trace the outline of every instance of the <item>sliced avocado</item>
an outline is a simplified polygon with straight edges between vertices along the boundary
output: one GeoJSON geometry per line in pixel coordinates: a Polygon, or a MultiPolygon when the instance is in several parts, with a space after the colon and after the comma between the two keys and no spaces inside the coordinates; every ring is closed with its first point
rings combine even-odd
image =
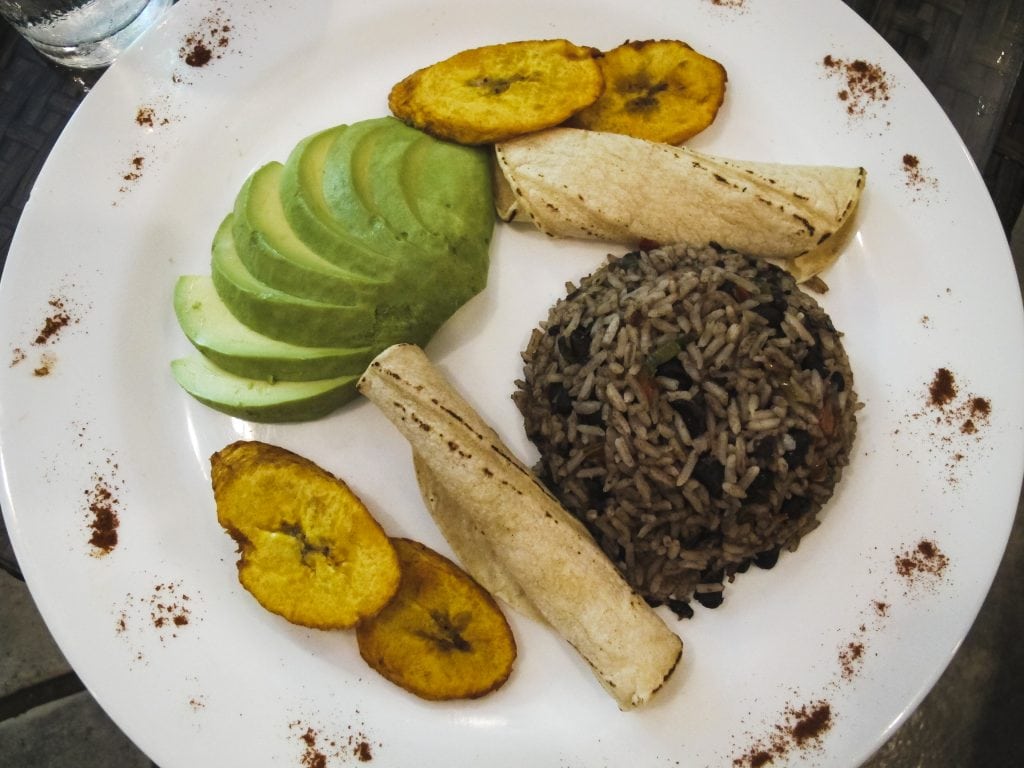
{"type": "Polygon", "coordinates": [[[420,259],[424,252],[433,256],[446,256],[450,249],[447,242],[429,235],[421,228],[409,228],[410,215],[401,195],[393,199],[378,200],[374,195],[373,181],[379,173],[397,173],[402,153],[409,145],[423,134],[408,127],[392,116],[361,121],[352,125],[335,139],[328,151],[322,171],[323,199],[332,216],[354,235],[380,249],[390,253],[406,254],[412,251],[411,257],[420,259]]]}
{"type": "MultiPolygon", "coordinates": [[[[491,160],[487,152],[478,147],[468,147],[421,135],[403,154],[398,183],[408,206],[425,228],[430,229],[454,244],[457,250],[466,250],[475,257],[486,259],[495,223],[491,160]],[[465,190],[479,190],[476,195],[466,195],[465,190]]],[[[382,178],[381,183],[391,180],[382,178]]]]}
{"type": "Polygon", "coordinates": [[[307,136],[291,152],[285,164],[269,163],[255,172],[239,192],[234,211],[223,220],[213,242],[210,278],[188,276],[179,281],[174,299],[180,326],[203,355],[172,363],[178,383],[200,400],[220,411],[256,421],[293,421],[320,417],[355,396],[355,381],[374,353],[399,340],[425,345],[449,316],[487,284],[489,247],[494,221],[489,165],[485,150],[446,144],[389,117],[340,127],[307,136]],[[330,189],[337,211],[328,204],[324,189],[330,189]]]}
{"type": "Polygon", "coordinates": [[[228,214],[214,237],[211,266],[212,278],[218,294],[231,313],[241,322],[256,331],[272,338],[303,346],[369,346],[401,338],[405,330],[404,323],[398,323],[395,317],[378,318],[378,309],[371,304],[346,305],[330,304],[297,297],[272,288],[259,281],[246,270],[236,251],[232,233],[233,214],[228,214]]]}
{"type": "Polygon", "coordinates": [[[209,407],[237,418],[267,423],[304,421],[316,419],[328,414],[356,397],[358,375],[345,376],[324,380],[297,382],[270,382],[236,376],[219,368],[201,354],[172,361],[171,368],[176,382],[192,396],[209,407]]]}
{"type": "Polygon", "coordinates": [[[325,156],[322,171],[322,194],[324,203],[331,216],[348,231],[367,242],[390,249],[397,248],[397,236],[377,213],[368,207],[358,186],[355,168],[366,163],[369,157],[379,145],[379,134],[386,131],[391,122],[388,118],[376,118],[355,123],[334,139],[325,156]]]}
{"type": "Polygon", "coordinates": [[[334,217],[323,198],[323,170],[328,150],[338,136],[348,130],[348,126],[338,126],[306,137],[297,144],[286,160],[280,182],[281,201],[287,220],[298,237],[323,258],[354,273],[361,274],[372,279],[382,273],[382,266],[395,260],[393,254],[377,251],[344,228],[334,217]]]}
{"type": "Polygon", "coordinates": [[[402,195],[408,208],[425,229],[452,245],[448,257],[438,263],[438,273],[434,278],[439,295],[450,299],[450,313],[485,286],[489,261],[489,248],[495,222],[489,158],[483,150],[442,141],[421,133],[417,140],[408,146],[391,173],[380,173],[375,178],[382,193],[402,195]],[[465,190],[474,190],[475,194],[467,195],[465,190]]]}
{"type": "MultiPolygon", "coordinates": [[[[353,176],[352,183],[367,210],[384,222],[400,241],[413,244],[422,252],[439,259],[448,258],[455,245],[421,222],[410,208],[400,182],[404,152],[418,139],[423,138],[431,142],[438,141],[394,118],[384,118],[377,121],[376,130],[371,133],[357,146],[348,170],[353,176]]],[[[344,157],[336,154],[336,148],[345,144],[340,140],[332,147],[324,172],[324,197],[331,209],[336,212],[346,201],[332,199],[331,179],[336,167],[344,164],[344,157]]]]}
{"type": "Polygon", "coordinates": [[[174,308],[180,327],[194,346],[221,369],[238,376],[268,381],[307,381],[362,374],[375,353],[374,347],[334,348],[298,346],[273,339],[258,333],[238,321],[222,302],[210,276],[181,276],[175,285],[174,308]]]}
{"type": "Polygon", "coordinates": [[[253,276],[272,287],[295,296],[332,303],[354,303],[374,301],[385,280],[389,278],[388,270],[381,266],[378,274],[371,278],[361,273],[342,268],[326,260],[299,238],[289,224],[280,201],[280,182],[283,172],[283,164],[272,161],[256,170],[245,182],[237,195],[234,208],[233,233],[237,251],[244,265],[253,276]]]}
{"type": "Polygon", "coordinates": [[[366,231],[379,242],[391,231],[405,247],[396,268],[394,282],[403,301],[414,301],[417,323],[438,328],[453,312],[486,285],[490,239],[494,225],[489,158],[485,150],[440,141],[391,117],[356,122],[334,140],[323,169],[324,199],[336,218],[347,220],[353,231],[366,231]],[[412,206],[411,194],[427,197],[412,206]],[[417,154],[411,162],[408,156],[415,149],[417,154]],[[378,222],[389,223],[383,231],[378,222]],[[415,188],[411,193],[406,188],[407,183],[415,188]]]}

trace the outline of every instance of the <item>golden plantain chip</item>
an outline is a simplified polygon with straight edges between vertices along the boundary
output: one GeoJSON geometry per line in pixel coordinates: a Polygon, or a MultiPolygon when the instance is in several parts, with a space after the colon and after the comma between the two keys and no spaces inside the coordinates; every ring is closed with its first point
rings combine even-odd
{"type": "Polygon", "coordinates": [[[395,116],[415,127],[440,138],[464,144],[486,144],[557,125],[596,100],[602,91],[603,79],[596,57],[601,55],[595,48],[578,46],[563,39],[503,43],[467,50],[415,72],[393,87],[389,95],[389,106],[395,116]]]}
{"type": "Polygon", "coordinates": [[[401,575],[397,555],[384,530],[346,484],[312,462],[285,449],[256,441],[237,441],[211,456],[212,481],[219,522],[239,544],[240,558],[237,564],[240,582],[262,606],[296,624],[323,629],[348,628],[379,611],[396,593],[401,575]]]}
{"type": "Polygon", "coordinates": [[[509,677],[517,652],[513,634],[497,603],[473,578],[446,557],[415,541],[399,538],[392,540],[401,564],[402,578],[398,593],[379,614],[359,624],[356,630],[360,654],[369,665],[387,679],[409,692],[428,700],[478,698],[500,687],[509,677]]]}
{"type": "Polygon", "coordinates": [[[724,99],[727,79],[726,71],[720,63],[699,53],[685,43],[674,40],[629,41],[606,53],[599,60],[605,83],[604,91],[595,103],[573,116],[566,125],[598,131],[618,133],[657,142],[679,144],[705,129],[713,122],[724,99]]]}

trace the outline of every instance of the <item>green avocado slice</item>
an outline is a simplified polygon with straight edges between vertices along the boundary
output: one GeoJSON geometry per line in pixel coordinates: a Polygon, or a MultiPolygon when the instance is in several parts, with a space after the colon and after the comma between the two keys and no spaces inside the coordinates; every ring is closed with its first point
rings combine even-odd
{"type": "Polygon", "coordinates": [[[343,376],[325,380],[275,383],[236,376],[219,368],[201,354],[171,361],[173,377],[182,388],[197,400],[214,409],[237,418],[268,423],[308,421],[322,417],[354,399],[357,395],[358,375],[343,376]]]}
{"type": "Polygon", "coordinates": [[[373,206],[365,188],[365,178],[371,171],[368,167],[377,161],[378,154],[391,149],[396,142],[395,128],[403,125],[393,118],[374,118],[355,123],[335,138],[325,156],[322,171],[322,194],[324,203],[331,216],[346,230],[378,250],[393,254],[413,252],[413,258],[419,258],[419,244],[410,243],[389,225],[388,220],[373,206]]]}
{"type": "MultiPolygon", "coordinates": [[[[423,253],[436,259],[450,258],[455,245],[422,223],[413,212],[400,183],[402,156],[417,139],[438,141],[392,117],[365,122],[366,127],[351,136],[341,135],[330,148],[324,173],[324,199],[335,217],[342,216],[355,199],[374,221],[382,222],[387,232],[397,241],[414,245],[423,253]]],[[[431,179],[431,183],[444,183],[442,178],[431,179]]]]}
{"type": "Polygon", "coordinates": [[[424,254],[432,258],[446,258],[450,253],[452,245],[424,227],[413,216],[400,189],[396,187],[378,189],[382,175],[397,178],[402,156],[407,147],[424,135],[392,117],[364,120],[353,125],[335,139],[328,151],[322,173],[323,199],[332,216],[349,231],[379,249],[421,260],[424,254]]]}
{"type": "Polygon", "coordinates": [[[194,346],[221,369],[241,377],[269,381],[308,381],[362,373],[376,352],[374,347],[334,348],[299,346],[273,339],[258,333],[237,320],[222,302],[210,276],[187,275],[179,278],[174,291],[174,309],[181,329],[194,346]]]}
{"type": "Polygon", "coordinates": [[[381,244],[390,233],[403,246],[393,281],[407,302],[412,295],[418,322],[435,328],[486,285],[490,243],[494,222],[489,156],[485,150],[440,141],[389,116],[355,123],[336,138],[329,151],[323,173],[323,198],[337,220],[345,220],[354,232],[364,232],[381,244]],[[425,198],[413,205],[412,196],[425,198]],[[409,154],[417,150],[410,163],[409,154]]]}
{"type": "MultiPolygon", "coordinates": [[[[454,245],[456,250],[467,257],[486,260],[495,222],[491,160],[489,154],[477,147],[468,147],[434,139],[421,133],[402,155],[397,183],[411,212],[421,224],[454,245]],[[466,190],[478,190],[476,195],[466,195],[466,190]]],[[[382,177],[380,183],[393,183],[390,178],[382,177]]]]}
{"type": "Polygon", "coordinates": [[[401,340],[407,329],[407,319],[398,317],[392,312],[382,313],[372,304],[346,305],[330,304],[297,297],[272,288],[259,281],[246,270],[236,251],[232,233],[233,214],[228,214],[214,237],[211,266],[213,282],[222,301],[237,319],[254,330],[269,337],[294,344],[308,346],[343,346],[350,347],[369,346],[401,340]]]}
{"type": "Polygon", "coordinates": [[[486,286],[494,220],[489,155],[484,149],[444,143],[389,117],[333,128],[303,138],[282,164],[268,162],[247,179],[213,239],[210,277],[185,276],[175,289],[175,308],[181,328],[202,355],[172,364],[179,383],[200,400],[221,411],[257,421],[295,421],[316,418],[355,396],[354,381],[377,352],[400,340],[424,346],[455,311],[486,286]],[[325,192],[338,207],[333,211],[325,192]]]}
{"type": "Polygon", "coordinates": [[[396,260],[393,254],[376,250],[347,230],[333,215],[323,198],[323,173],[328,151],[336,138],[348,130],[349,126],[342,125],[308,136],[299,142],[287,158],[280,181],[280,196],[286,219],[299,238],[326,260],[350,271],[373,279],[382,273],[384,266],[396,260]]]}
{"type": "Polygon", "coordinates": [[[284,168],[281,163],[271,162],[261,167],[247,178],[236,197],[232,230],[238,255],[249,272],[259,280],[274,288],[296,296],[331,303],[355,303],[373,301],[390,276],[390,270],[382,264],[374,278],[340,267],[325,259],[307,245],[291,228],[280,201],[280,183],[284,168]]]}

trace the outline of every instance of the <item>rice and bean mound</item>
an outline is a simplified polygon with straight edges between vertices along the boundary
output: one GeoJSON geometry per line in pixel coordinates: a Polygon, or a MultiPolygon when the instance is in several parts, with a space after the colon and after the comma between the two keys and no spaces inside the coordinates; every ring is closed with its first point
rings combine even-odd
{"type": "Polygon", "coordinates": [[[859,405],[841,336],[821,307],[781,269],[729,250],[678,246],[612,258],[555,304],[524,350],[524,377],[513,397],[524,418],[527,435],[541,452],[537,473],[569,511],[583,521],[632,586],[653,605],[667,604],[681,616],[691,615],[690,600],[712,608],[721,603],[724,583],[753,564],[771,568],[782,550],[795,550],[801,537],[818,526],[818,512],[830,497],[850,456],[859,405]]]}

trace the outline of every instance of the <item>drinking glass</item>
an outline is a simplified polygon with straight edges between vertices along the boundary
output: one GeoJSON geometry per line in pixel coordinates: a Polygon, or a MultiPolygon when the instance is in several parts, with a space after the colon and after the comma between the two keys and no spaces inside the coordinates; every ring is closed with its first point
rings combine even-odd
{"type": "Polygon", "coordinates": [[[41,53],[62,65],[78,68],[93,68],[105,66],[110,63],[145,31],[157,21],[174,0],[0,0],[0,14],[41,53]]]}

